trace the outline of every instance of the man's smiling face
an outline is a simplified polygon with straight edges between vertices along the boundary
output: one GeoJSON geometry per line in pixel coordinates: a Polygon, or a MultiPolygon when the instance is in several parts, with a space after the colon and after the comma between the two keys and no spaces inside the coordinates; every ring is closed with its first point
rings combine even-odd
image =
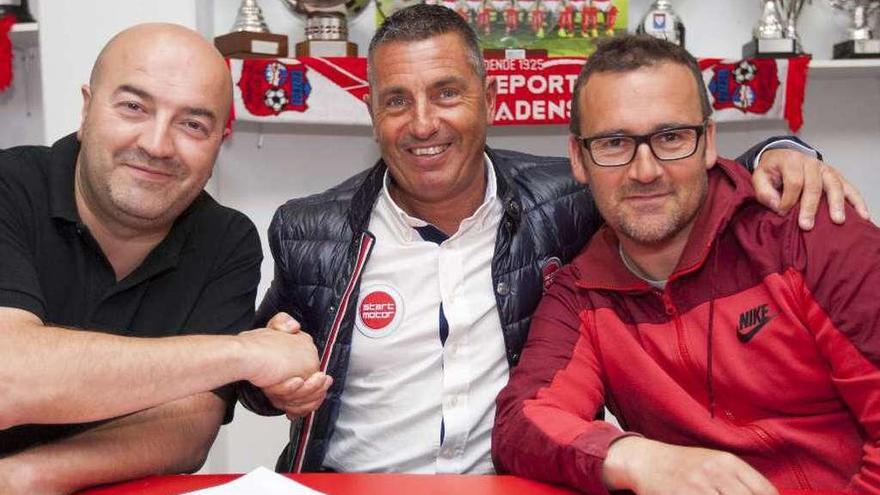
{"type": "Polygon", "coordinates": [[[494,85],[483,81],[474,69],[464,41],[458,33],[447,33],[418,41],[392,42],[377,47],[371,62],[372,69],[370,107],[376,137],[397,189],[404,196],[422,203],[446,202],[467,195],[471,188],[484,183],[479,178],[485,172],[483,155],[487,128],[491,121],[494,102],[494,85]]]}

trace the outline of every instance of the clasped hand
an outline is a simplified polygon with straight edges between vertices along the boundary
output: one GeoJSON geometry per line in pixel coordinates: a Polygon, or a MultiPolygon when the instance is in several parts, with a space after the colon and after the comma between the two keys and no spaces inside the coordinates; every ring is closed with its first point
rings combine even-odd
{"type": "Polygon", "coordinates": [[[285,413],[289,419],[293,419],[309,414],[320,406],[333,382],[331,377],[320,371],[320,362],[316,348],[309,334],[302,331],[299,322],[284,312],[275,315],[263,328],[242,333],[250,337],[271,340],[273,345],[265,349],[274,355],[262,358],[263,370],[249,381],[261,389],[273,406],[285,413]]]}

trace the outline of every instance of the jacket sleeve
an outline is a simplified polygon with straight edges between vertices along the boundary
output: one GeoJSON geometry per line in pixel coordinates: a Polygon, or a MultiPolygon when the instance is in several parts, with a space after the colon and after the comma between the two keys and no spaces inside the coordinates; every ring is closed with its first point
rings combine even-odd
{"type": "Polygon", "coordinates": [[[816,153],[817,158],[821,160],[822,156],[820,152],[802,140],[795,136],[774,136],[762,141],[748,149],[743,154],[736,158],[736,162],[744,167],[752,173],[758,164],[757,161],[763,151],[769,146],[775,143],[790,141],[794,142],[816,153]]]}
{"type": "Polygon", "coordinates": [[[860,424],[866,440],[860,470],[852,479],[847,491],[880,494],[880,312],[877,308],[877,296],[880,292],[880,229],[868,221],[863,220],[850,209],[845,225],[833,225],[828,217],[827,207],[823,205],[819,209],[816,228],[806,233],[792,226],[791,242],[787,250],[793,257],[791,263],[802,277],[801,290],[804,295],[802,303],[807,325],[814,333],[817,345],[828,361],[832,380],[840,395],[860,424]]]}
{"type": "Polygon", "coordinates": [[[590,314],[578,301],[572,268],[568,267],[559,275],[548,293],[542,300],[532,320],[529,336],[519,365],[514,369],[509,384],[498,396],[495,427],[493,431],[492,454],[497,470],[549,482],[568,485],[592,494],[608,493],[601,480],[602,466],[610,443],[626,434],[611,424],[593,419],[605,401],[601,369],[589,335],[590,314]]]}
{"type": "Polygon", "coordinates": [[[291,253],[284,246],[282,239],[285,233],[289,232],[292,228],[285,209],[292,208],[289,203],[279,208],[273,218],[268,231],[268,240],[275,267],[273,280],[256,313],[256,321],[258,328],[264,325],[276,314],[282,311],[286,312],[302,323],[302,312],[299,307],[299,303],[293,296],[290,281],[295,271],[290,265],[296,263],[291,260],[291,253]]]}
{"type": "MultiPolygon", "coordinates": [[[[263,327],[277,312],[284,311],[301,322],[301,312],[296,305],[288,290],[288,282],[289,276],[287,255],[281,247],[280,237],[285,228],[283,206],[276,213],[270,225],[268,234],[270,249],[273,257],[275,268],[274,278],[257,311],[255,321],[256,327],[263,327]]],[[[249,410],[257,414],[268,416],[280,415],[284,412],[274,407],[262,391],[249,382],[239,382],[238,387],[239,401],[249,410]]]]}

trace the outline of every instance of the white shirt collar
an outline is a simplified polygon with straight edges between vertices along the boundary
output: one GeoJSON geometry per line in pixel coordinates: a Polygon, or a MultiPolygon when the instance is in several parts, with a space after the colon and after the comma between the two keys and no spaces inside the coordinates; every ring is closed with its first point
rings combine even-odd
{"type": "MultiPolygon", "coordinates": [[[[379,200],[385,202],[387,207],[394,213],[395,226],[405,239],[412,240],[417,240],[422,238],[413,228],[430,225],[424,220],[410,215],[395,202],[390,193],[391,176],[389,170],[386,170],[383,182],[383,187],[379,200]]],[[[470,226],[476,224],[482,227],[485,226],[490,209],[497,201],[497,180],[493,165],[488,155],[483,153],[486,173],[486,188],[483,201],[473,214],[462,221],[458,231],[453,237],[470,226]]]]}

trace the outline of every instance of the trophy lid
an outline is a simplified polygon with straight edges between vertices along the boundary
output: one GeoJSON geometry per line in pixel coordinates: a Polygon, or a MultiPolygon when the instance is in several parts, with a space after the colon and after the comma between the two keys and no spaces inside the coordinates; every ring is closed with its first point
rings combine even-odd
{"type": "Polygon", "coordinates": [[[268,33],[269,30],[264,18],[262,11],[256,0],[242,0],[232,31],[238,31],[262,33],[268,33]]]}

